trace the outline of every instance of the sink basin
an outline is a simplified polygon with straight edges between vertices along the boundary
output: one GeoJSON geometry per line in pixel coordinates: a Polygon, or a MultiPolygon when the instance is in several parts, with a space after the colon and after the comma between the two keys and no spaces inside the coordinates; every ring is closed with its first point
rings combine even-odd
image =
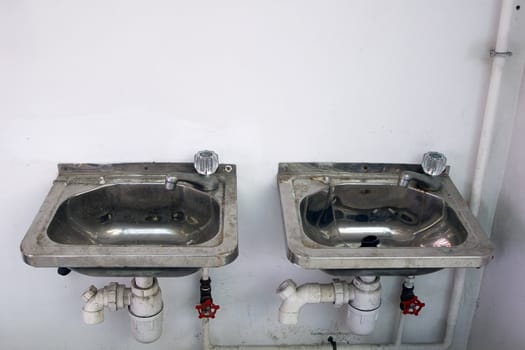
{"type": "Polygon", "coordinates": [[[171,245],[188,246],[203,243],[212,239],[219,231],[220,210],[218,201],[210,195],[183,184],[175,187],[173,191],[166,191],[164,184],[121,184],[109,185],[74,196],[64,201],[58,208],[47,230],[48,236],[52,241],[63,244],[90,245],[171,245]]]}
{"type": "Polygon", "coordinates": [[[231,263],[238,254],[237,245],[236,174],[234,165],[220,165],[216,173],[207,177],[196,174],[191,163],[136,163],[132,164],[60,164],[58,176],[42,207],[21,244],[21,248],[24,259],[28,264],[39,267],[67,267],[83,273],[102,276],[180,276],[192,273],[203,267],[216,267],[231,263]],[[165,179],[168,175],[181,179],[170,189],[166,188],[165,179]],[[217,184],[204,190],[200,183],[211,181],[217,184]]]}
{"type": "Polygon", "coordinates": [[[419,165],[405,164],[326,163],[280,163],[278,179],[288,254],[288,258],[294,263],[305,268],[323,270],[334,275],[412,275],[432,272],[443,268],[460,267],[479,267],[487,263],[492,257],[493,247],[449,177],[448,170],[439,177],[441,189],[431,192],[418,188],[416,182],[404,187],[398,185],[401,171],[423,172],[419,165]]]}

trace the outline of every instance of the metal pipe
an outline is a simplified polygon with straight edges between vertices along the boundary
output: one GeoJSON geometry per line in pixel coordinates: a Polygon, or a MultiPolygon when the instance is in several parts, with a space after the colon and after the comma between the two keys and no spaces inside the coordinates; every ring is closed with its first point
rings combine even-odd
{"type": "MultiPolygon", "coordinates": [[[[493,59],[490,78],[479,144],[471,192],[470,205],[471,209],[476,217],[479,213],[483,184],[485,178],[496,121],[497,113],[497,107],[500,94],[503,70],[507,56],[495,55],[493,59]]],[[[503,0],[502,2],[496,43],[495,52],[508,52],[508,41],[514,4],[514,0],[503,0]]]]}

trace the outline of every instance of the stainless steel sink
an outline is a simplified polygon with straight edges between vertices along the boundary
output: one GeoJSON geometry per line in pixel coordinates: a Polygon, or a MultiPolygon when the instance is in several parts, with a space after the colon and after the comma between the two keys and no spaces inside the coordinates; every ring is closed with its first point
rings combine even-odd
{"type": "Polygon", "coordinates": [[[129,164],[59,164],[59,174],[34,221],[22,242],[21,248],[24,259],[28,264],[39,267],[67,267],[87,274],[109,276],[179,276],[192,273],[203,267],[217,267],[230,263],[238,255],[236,193],[236,174],[234,165],[220,165],[215,174],[206,176],[196,174],[192,163],[133,163],[129,164]],[[179,180],[167,187],[166,177],[179,180]]]}
{"type": "Polygon", "coordinates": [[[442,268],[459,267],[479,267],[491,260],[493,247],[452,182],[447,171],[439,176],[440,188],[434,191],[423,190],[414,183],[406,187],[399,186],[400,174],[407,171],[422,173],[420,165],[406,164],[324,163],[281,163],[279,167],[278,180],[289,260],[304,268],[321,269],[335,275],[353,275],[357,274],[384,275],[392,274],[411,275],[432,272],[442,268]]]}

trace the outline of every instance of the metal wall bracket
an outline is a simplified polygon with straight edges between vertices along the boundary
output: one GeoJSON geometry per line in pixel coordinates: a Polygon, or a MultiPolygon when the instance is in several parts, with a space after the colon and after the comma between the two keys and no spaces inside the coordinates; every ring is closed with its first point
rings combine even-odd
{"type": "Polygon", "coordinates": [[[490,57],[508,57],[512,56],[512,52],[510,51],[502,52],[498,52],[494,49],[491,49],[490,52],[490,57]]]}

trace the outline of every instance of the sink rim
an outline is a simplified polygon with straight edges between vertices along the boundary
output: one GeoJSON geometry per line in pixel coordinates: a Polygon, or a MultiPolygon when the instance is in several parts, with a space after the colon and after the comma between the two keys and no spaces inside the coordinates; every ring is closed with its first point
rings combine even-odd
{"type": "Polygon", "coordinates": [[[331,247],[320,244],[310,239],[304,231],[301,220],[300,203],[307,196],[326,186],[323,178],[330,177],[333,184],[358,185],[368,184],[389,185],[396,185],[400,172],[406,170],[422,172],[420,165],[410,164],[367,163],[280,163],[277,177],[281,203],[288,259],[299,266],[310,269],[345,269],[428,268],[481,267],[491,260],[494,246],[488,239],[448,175],[449,169],[441,176],[443,184],[442,190],[430,193],[442,197],[455,213],[468,234],[464,243],[450,247],[410,247],[402,248],[398,247],[362,248],[331,247]],[[308,182],[319,185],[310,189],[303,184],[308,182]]]}
{"type": "Polygon", "coordinates": [[[48,227],[60,205],[70,197],[108,185],[144,183],[164,184],[166,174],[195,174],[192,163],[126,163],[104,164],[69,164],[58,164],[59,173],[34,220],[23,239],[20,247],[24,261],[28,264],[37,267],[106,268],[126,267],[135,268],[182,268],[219,267],[232,262],[238,255],[236,181],[236,166],[232,164],[221,164],[214,175],[219,181],[219,188],[210,193],[220,204],[220,230],[211,240],[190,246],[160,245],[94,245],[64,244],[53,241],[47,234],[48,227]]]}

